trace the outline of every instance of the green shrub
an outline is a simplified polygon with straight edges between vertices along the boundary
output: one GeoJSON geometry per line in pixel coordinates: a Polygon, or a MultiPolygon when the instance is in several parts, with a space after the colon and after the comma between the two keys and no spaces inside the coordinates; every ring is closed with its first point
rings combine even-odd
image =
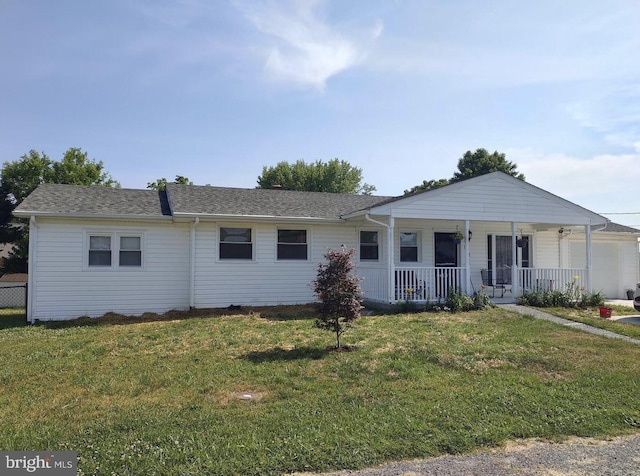
{"type": "Polygon", "coordinates": [[[585,287],[579,287],[577,281],[577,277],[570,283],[568,283],[564,291],[556,290],[534,290],[523,293],[518,299],[518,304],[535,307],[562,307],[566,308],[591,307],[595,307],[604,304],[604,297],[601,292],[592,293],[586,292],[585,287]]]}

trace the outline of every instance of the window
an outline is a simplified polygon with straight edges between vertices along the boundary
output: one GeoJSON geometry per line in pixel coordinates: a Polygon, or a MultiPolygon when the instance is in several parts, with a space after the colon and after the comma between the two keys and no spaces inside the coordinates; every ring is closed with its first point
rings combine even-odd
{"type": "Polygon", "coordinates": [[[400,262],[418,262],[418,232],[400,232],[400,262]]]}
{"type": "Polygon", "coordinates": [[[120,266],[126,266],[141,267],[142,263],[141,236],[120,236],[119,263],[120,266]]]}
{"type": "MultiPolygon", "coordinates": [[[[512,237],[507,235],[503,236],[499,235],[496,236],[488,235],[487,247],[488,259],[488,268],[490,271],[494,265],[496,269],[509,268],[512,266],[512,237]]],[[[531,253],[529,244],[533,238],[529,235],[521,235],[517,240],[517,258],[520,268],[526,268],[530,267],[531,259],[531,253]]]]}
{"type": "Polygon", "coordinates": [[[141,234],[99,233],[88,233],[88,258],[87,265],[91,268],[106,268],[110,269],[123,268],[142,268],[142,253],[143,240],[141,234]]]}
{"type": "Polygon", "coordinates": [[[360,231],[360,261],[378,261],[379,257],[378,231],[360,231]]]}
{"type": "Polygon", "coordinates": [[[89,260],[88,262],[89,266],[101,266],[110,267],[112,262],[111,247],[111,236],[90,235],[89,240],[89,260]]]}
{"type": "Polygon", "coordinates": [[[277,246],[277,260],[307,260],[307,230],[291,230],[279,229],[277,232],[277,237],[278,241],[277,246]]]}
{"type": "Polygon", "coordinates": [[[222,227],[220,230],[220,238],[219,257],[221,260],[226,259],[236,259],[251,260],[253,257],[252,228],[236,228],[222,227]]]}

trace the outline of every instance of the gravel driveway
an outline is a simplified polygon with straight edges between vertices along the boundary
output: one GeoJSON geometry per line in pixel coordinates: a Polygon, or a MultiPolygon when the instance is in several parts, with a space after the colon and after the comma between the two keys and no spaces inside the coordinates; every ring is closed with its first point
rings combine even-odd
{"type": "MultiPolygon", "coordinates": [[[[322,474],[322,476],[417,476],[427,475],[450,476],[495,476],[518,475],[571,476],[599,475],[622,476],[640,475],[640,433],[631,436],[617,437],[604,440],[589,438],[574,438],[562,443],[551,443],[535,440],[512,442],[499,449],[483,451],[468,455],[454,456],[450,455],[421,460],[388,463],[378,467],[356,471],[344,471],[322,474]]],[[[297,476],[311,476],[311,473],[296,473],[297,476]]]]}

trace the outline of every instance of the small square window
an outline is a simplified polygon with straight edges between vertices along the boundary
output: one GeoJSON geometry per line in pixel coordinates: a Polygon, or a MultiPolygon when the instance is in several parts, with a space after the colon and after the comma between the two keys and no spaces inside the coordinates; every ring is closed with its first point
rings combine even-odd
{"type": "Polygon", "coordinates": [[[219,255],[220,259],[238,259],[251,260],[253,256],[252,232],[251,228],[238,228],[222,227],[220,230],[220,234],[219,255]]]}
{"type": "Polygon", "coordinates": [[[307,260],[308,255],[307,240],[307,230],[288,230],[282,229],[278,231],[277,258],[279,260],[307,260]]]}

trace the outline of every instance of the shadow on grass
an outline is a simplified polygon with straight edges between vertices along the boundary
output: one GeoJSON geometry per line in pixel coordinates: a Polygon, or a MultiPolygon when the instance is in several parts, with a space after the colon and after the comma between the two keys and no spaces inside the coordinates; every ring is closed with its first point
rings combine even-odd
{"type": "Polygon", "coordinates": [[[0,310],[0,330],[27,326],[24,310],[0,310]]]}
{"type": "Polygon", "coordinates": [[[258,363],[284,361],[307,360],[318,360],[327,355],[328,351],[329,350],[309,347],[301,347],[288,350],[280,347],[275,347],[275,348],[264,351],[249,352],[241,357],[253,363],[258,363]]]}

